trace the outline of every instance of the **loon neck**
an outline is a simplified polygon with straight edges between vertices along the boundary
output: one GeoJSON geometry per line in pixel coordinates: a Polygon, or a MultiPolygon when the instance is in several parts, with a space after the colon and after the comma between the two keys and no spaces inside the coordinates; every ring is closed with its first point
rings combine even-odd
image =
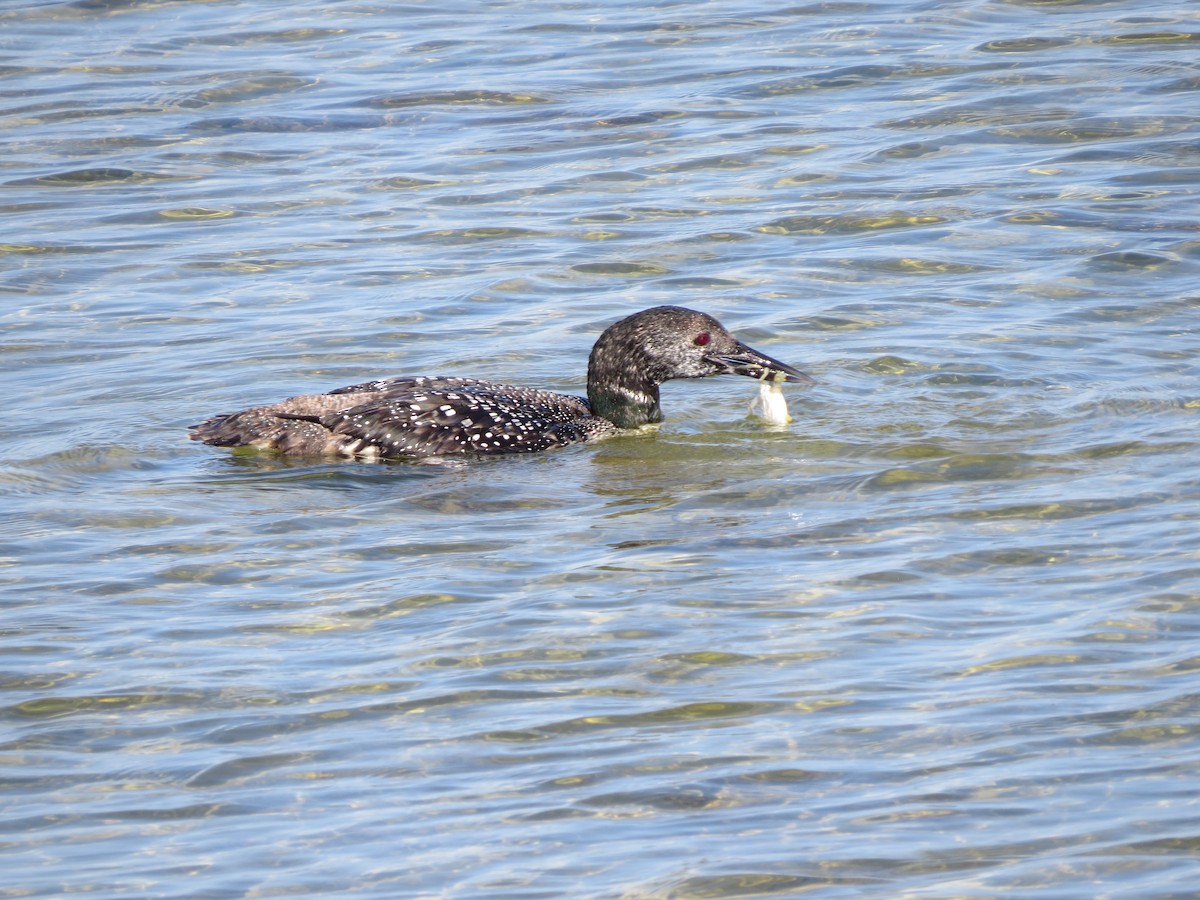
{"type": "Polygon", "coordinates": [[[679,375],[674,369],[672,335],[684,325],[676,320],[683,316],[696,316],[692,312],[672,307],[658,307],[626,318],[608,327],[596,341],[589,357],[588,370],[588,399],[593,414],[608,420],[619,428],[628,429],[662,421],[659,387],[663,382],[679,375]]]}
{"type": "Polygon", "coordinates": [[[589,366],[588,398],[592,413],[611,422],[619,428],[628,429],[662,421],[663,417],[659,403],[660,398],[658,385],[644,379],[639,382],[597,379],[589,366]]]}

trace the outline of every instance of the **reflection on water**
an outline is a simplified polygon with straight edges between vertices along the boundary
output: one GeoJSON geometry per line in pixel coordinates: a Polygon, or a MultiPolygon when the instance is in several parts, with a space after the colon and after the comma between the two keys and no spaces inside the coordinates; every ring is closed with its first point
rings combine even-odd
{"type": "Polygon", "coordinates": [[[197,896],[788,896],[1189,896],[1194,890],[1197,633],[1195,316],[1200,290],[1195,212],[1198,13],[1183,3],[1055,2],[656,5],[385,6],[251,3],[52,3],[0,10],[3,359],[4,628],[2,642],[5,884],[12,895],[197,896]],[[185,426],[213,413],[389,374],[463,374],[580,393],[591,340],[616,317],[661,302],[704,308],[752,345],[814,373],[818,387],[787,394],[794,424],[773,428],[745,415],[757,386],[743,378],[667,384],[662,428],[536,457],[425,465],[292,460],[189,445],[185,426]]]}

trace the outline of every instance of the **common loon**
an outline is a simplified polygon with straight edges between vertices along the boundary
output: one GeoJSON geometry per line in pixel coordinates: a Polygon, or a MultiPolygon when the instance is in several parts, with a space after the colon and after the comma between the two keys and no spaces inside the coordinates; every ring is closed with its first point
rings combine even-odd
{"type": "Polygon", "coordinates": [[[609,326],[596,341],[589,358],[587,398],[460,377],[399,377],[356,384],[321,394],[296,396],[278,403],[211,418],[191,428],[190,438],[215,446],[250,446],[295,455],[331,454],[369,458],[425,457],[468,453],[495,454],[539,451],[594,439],[662,420],[659,387],[665,380],[731,374],[797,383],[813,383],[809,375],[742,344],[710,315],[681,307],[659,306],[636,313],[609,326]]]}

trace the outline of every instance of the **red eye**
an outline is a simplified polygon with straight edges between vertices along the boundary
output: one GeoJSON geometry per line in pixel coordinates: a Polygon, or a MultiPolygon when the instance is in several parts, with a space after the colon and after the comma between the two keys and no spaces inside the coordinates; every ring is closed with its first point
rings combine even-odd
{"type": "Polygon", "coordinates": [[[710,341],[710,334],[706,332],[702,332],[694,338],[694,344],[698,346],[706,346],[710,341]]]}

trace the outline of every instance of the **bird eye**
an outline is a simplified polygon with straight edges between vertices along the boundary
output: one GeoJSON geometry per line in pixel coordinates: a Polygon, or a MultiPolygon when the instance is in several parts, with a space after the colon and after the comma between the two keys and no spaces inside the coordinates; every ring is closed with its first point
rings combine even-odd
{"type": "Polygon", "coordinates": [[[706,346],[710,341],[710,334],[707,332],[701,332],[694,339],[694,344],[698,346],[706,346]]]}

